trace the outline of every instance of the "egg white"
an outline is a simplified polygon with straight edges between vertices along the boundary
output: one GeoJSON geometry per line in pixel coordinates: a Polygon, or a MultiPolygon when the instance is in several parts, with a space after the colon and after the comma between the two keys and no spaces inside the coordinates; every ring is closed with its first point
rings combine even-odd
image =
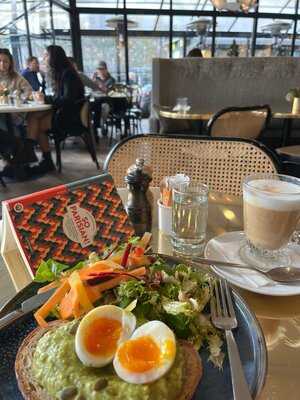
{"type": "Polygon", "coordinates": [[[113,359],[115,354],[114,352],[108,356],[91,354],[86,348],[84,339],[88,328],[91,325],[98,319],[102,318],[106,318],[119,321],[122,326],[122,330],[119,339],[117,343],[117,347],[131,336],[136,326],[136,318],[131,312],[123,310],[122,308],[112,305],[103,305],[92,310],[83,318],[78,327],[75,338],[75,350],[78,357],[84,365],[94,367],[102,367],[110,363],[113,359]]]}
{"type": "Polygon", "coordinates": [[[127,382],[137,384],[141,384],[153,382],[161,377],[170,369],[174,362],[176,354],[176,341],[175,336],[171,329],[167,325],[160,321],[151,321],[141,326],[134,332],[129,341],[149,335],[159,348],[161,353],[161,359],[160,364],[147,371],[141,372],[134,372],[127,369],[122,365],[119,355],[120,350],[125,343],[124,341],[118,348],[113,363],[115,371],[120,378],[127,382]],[[174,347],[174,353],[167,355],[165,351],[166,341],[170,341],[174,347]]]}

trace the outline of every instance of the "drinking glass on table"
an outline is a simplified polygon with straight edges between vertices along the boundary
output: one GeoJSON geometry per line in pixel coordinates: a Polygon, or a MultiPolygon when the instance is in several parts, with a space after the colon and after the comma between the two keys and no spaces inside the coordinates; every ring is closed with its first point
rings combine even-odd
{"type": "Polygon", "coordinates": [[[177,98],[176,106],[175,107],[176,111],[180,112],[181,113],[187,113],[185,112],[189,111],[190,107],[188,103],[188,98],[186,97],[179,97],[181,98],[177,98]]]}
{"type": "Polygon", "coordinates": [[[300,216],[300,179],[289,176],[277,174],[256,174],[246,178],[243,184],[244,228],[246,239],[246,244],[242,245],[240,252],[242,258],[245,262],[262,267],[268,267],[287,266],[290,262],[291,249],[289,250],[288,244],[297,226],[300,216]]]}
{"type": "Polygon", "coordinates": [[[44,98],[44,94],[42,92],[38,91],[33,91],[32,94],[33,99],[36,104],[44,104],[45,99],[44,98]]]}
{"type": "Polygon", "coordinates": [[[178,185],[173,189],[172,210],[172,243],[175,251],[181,253],[188,255],[199,255],[203,252],[205,243],[206,235],[208,211],[208,189],[207,185],[200,183],[191,181],[186,183],[178,185]]]}

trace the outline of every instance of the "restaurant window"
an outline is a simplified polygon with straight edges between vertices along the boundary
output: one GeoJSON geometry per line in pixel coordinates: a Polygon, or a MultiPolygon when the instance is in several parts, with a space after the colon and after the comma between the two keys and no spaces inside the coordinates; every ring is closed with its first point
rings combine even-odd
{"type": "Polygon", "coordinates": [[[61,46],[65,51],[68,56],[72,56],[73,52],[72,47],[71,33],[70,26],[70,16],[69,12],[57,6],[53,6],[53,16],[54,34],[54,38],[55,44],[61,46]]]}
{"type": "Polygon", "coordinates": [[[129,76],[131,83],[135,83],[141,86],[152,84],[152,58],[165,58],[169,57],[169,16],[147,15],[128,15],[128,39],[129,61],[129,76]]]}
{"type": "Polygon", "coordinates": [[[297,30],[295,43],[294,56],[296,57],[300,57],[300,24],[298,21],[297,26],[297,30]]]}
{"type": "Polygon", "coordinates": [[[202,50],[203,57],[211,57],[212,33],[211,34],[213,21],[211,17],[202,17],[180,16],[174,16],[173,21],[173,46],[172,57],[175,58],[186,56],[192,48],[198,48],[202,50]],[[179,43],[181,47],[178,46],[179,43]],[[179,53],[178,47],[180,51],[179,53]]]}
{"type": "Polygon", "coordinates": [[[111,74],[118,82],[126,82],[125,63],[124,23],[124,19],[123,15],[109,14],[102,15],[98,14],[81,14],[80,17],[82,54],[84,71],[91,77],[94,72],[101,61],[105,61],[111,74]]]}
{"type": "Polygon", "coordinates": [[[290,56],[291,54],[292,38],[294,23],[292,20],[283,20],[263,19],[259,19],[258,22],[256,43],[255,56],[261,57],[272,56],[290,56]]]}
{"type": "Polygon", "coordinates": [[[168,0],[126,0],[126,8],[129,9],[148,9],[152,10],[157,9],[170,9],[170,1],[168,0]]]}
{"type": "Polygon", "coordinates": [[[1,47],[8,48],[12,53],[15,61],[16,69],[22,69],[29,54],[28,51],[28,44],[25,20],[24,16],[23,0],[16,0],[14,1],[6,2],[0,1],[0,43],[1,47]]]}
{"type": "Polygon", "coordinates": [[[218,17],[216,24],[216,42],[215,56],[220,57],[247,57],[251,55],[251,43],[253,28],[253,18],[237,17],[218,17]]]}
{"type": "Polygon", "coordinates": [[[47,46],[53,43],[53,37],[54,33],[52,29],[50,14],[50,7],[48,2],[41,2],[32,0],[27,6],[28,10],[28,14],[30,22],[30,37],[33,57],[34,56],[38,57],[41,62],[45,49],[47,46]]]}
{"type": "Polygon", "coordinates": [[[175,10],[186,10],[199,11],[208,10],[212,11],[213,7],[211,1],[203,0],[188,0],[190,1],[182,0],[173,0],[172,3],[172,9],[175,10]]]}
{"type": "Polygon", "coordinates": [[[123,8],[123,0],[77,0],[76,3],[77,7],[81,7],[98,8],[123,8]]]}
{"type": "Polygon", "coordinates": [[[295,12],[296,0],[275,0],[277,1],[271,0],[260,0],[259,2],[259,6],[258,11],[262,13],[267,13],[286,14],[295,14],[295,12]]]}

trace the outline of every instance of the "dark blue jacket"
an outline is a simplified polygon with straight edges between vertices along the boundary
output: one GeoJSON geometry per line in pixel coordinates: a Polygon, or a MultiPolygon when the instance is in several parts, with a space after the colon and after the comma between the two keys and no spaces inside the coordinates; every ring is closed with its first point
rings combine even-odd
{"type": "Polygon", "coordinates": [[[30,70],[27,67],[26,69],[22,71],[22,75],[29,83],[34,91],[38,91],[41,89],[44,94],[45,91],[45,81],[44,77],[40,72],[41,82],[38,78],[38,73],[30,70]]]}

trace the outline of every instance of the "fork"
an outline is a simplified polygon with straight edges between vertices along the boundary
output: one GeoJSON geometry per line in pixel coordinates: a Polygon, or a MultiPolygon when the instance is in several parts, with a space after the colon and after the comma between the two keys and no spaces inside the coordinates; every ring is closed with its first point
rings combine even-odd
{"type": "Polygon", "coordinates": [[[237,328],[237,320],[233,306],[230,292],[226,281],[218,279],[213,281],[211,284],[211,292],[212,294],[210,303],[211,309],[211,319],[214,326],[225,331],[230,367],[233,392],[233,396],[234,400],[252,400],[248,385],[246,381],[237,345],[232,332],[232,329],[237,328]]]}

